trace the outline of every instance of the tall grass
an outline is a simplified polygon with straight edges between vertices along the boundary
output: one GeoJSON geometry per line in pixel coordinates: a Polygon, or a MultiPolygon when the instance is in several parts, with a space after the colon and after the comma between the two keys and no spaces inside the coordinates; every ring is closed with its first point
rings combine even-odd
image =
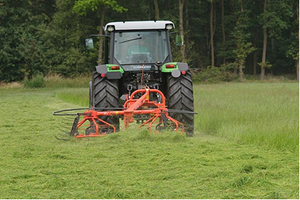
{"type": "Polygon", "coordinates": [[[91,76],[80,76],[73,78],[64,78],[57,74],[53,74],[45,77],[45,81],[46,87],[51,88],[70,88],[87,87],[88,89],[89,83],[90,79],[91,81],[91,76]]]}
{"type": "Polygon", "coordinates": [[[24,86],[24,87],[31,88],[42,88],[46,86],[44,78],[45,77],[41,74],[38,74],[34,75],[31,79],[25,78],[24,82],[23,80],[24,86]]]}
{"type": "Polygon", "coordinates": [[[74,104],[79,105],[83,107],[89,107],[89,91],[88,87],[84,88],[65,88],[59,89],[55,91],[55,97],[67,102],[74,104]]]}
{"type": "MultiPolygon", "coordinates": [[[[194,97],[195,111],[199,113],[195,117],[195,135],[200,134],[209,134],[219,136],[245,144],[251,144],[268,148],[282,150],[298,151],[299,147],[299,88],[298,83],[224,83],[220,84],[194,84],[194,97]]],[[[56,92],[56,97],[68,102],[81,105],[88,108],[88,87],[77,89],[61,89],[56,92]]]]}
{"type": "Polygon", "coordinates": [[[283,150],[298,151],[299,145],[299,88],[298,83],[244,83],[242,84],[234,83],[224,84],[204,85],[198,84],[194,85],[195,105],[195,110],[199,113],[196,117],[195,125],[197,130],[205,134],[211,134],[220,136],[246,144],[253,144],[283,150]]]}

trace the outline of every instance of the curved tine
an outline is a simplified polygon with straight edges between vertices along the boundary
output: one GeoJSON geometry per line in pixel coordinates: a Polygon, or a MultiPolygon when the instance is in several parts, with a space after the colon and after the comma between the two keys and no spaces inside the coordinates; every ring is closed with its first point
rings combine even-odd
{"type": "Polygon", "coordinates": [[[61,113],[64,112],[72,111],[81,110],[86,110],[90,108],[75,108],[73,109],[66,109],[55,111],[54,110],[53,115],[74,115],[83,114],[81,113],[75,113],[77,114],[73,113],[61,113]]]}

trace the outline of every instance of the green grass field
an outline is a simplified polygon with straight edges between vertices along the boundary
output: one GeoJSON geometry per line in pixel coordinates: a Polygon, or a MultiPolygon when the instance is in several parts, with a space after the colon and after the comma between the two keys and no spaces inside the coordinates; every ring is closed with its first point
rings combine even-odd
{"type": "Polygon", "coordinates": [[[167,132],[159,134],[150,133],[146,130],[137,131],[137,126],[133,125],[128,130],[98,138],[72,139],[68,141],[57,140],[55,136],[63,137],[62,132],[70,129],[73,119],[51,115],[53,111],[66,108],[86,107],[88,103],[88,87],[84,88],[21,89],[23,88],[0,89],[0,192],[0,198],[72,198],[178,198],[244,198],[286,198],[299,199],[299,88],[298,83],[230,83],[226,84],[194,84],[195,110],[199,114],[195,116],[195,137],[188,138],[177,133],[167,132]]]}

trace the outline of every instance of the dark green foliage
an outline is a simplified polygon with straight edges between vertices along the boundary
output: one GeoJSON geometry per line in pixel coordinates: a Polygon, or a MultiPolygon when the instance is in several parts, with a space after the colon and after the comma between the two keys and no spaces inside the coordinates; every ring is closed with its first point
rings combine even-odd
{"type": "Polygon", "coordinates": [[[40,23],[46,23],[50,20],[49,16],[54,11],[53,6],[54,1],[24,1],[19,0],[15,1],[1,1],[2,3],[0,7],[0,43],[3,45],[0,51],[0,81],[4,81],[8,82],[21,80],[26,77],[30,77],[36,73],[43,73],[47,71],[47,67],[44,66],[44,60],[42,50],[44,44],[43,44],[38,35],[38,27],[40,23]]]}
{"type": "MultiPolygon", "coordinates": [[[[142,0],[138,2],[134,0],[116,0],[112,1],[96,0],[32,0],[28,1],[22,0],[0,0],[0,82],[22,81],[26,78],[31,79],[34,74],[40,73],[44,75],[53,74],[58,74],[64,77],[74,77],[80,75],[90,74],[97,63],[99,38],[94,38],[95,50],[86,51],[83,40],[91,34],[99,33],[101,17],[100,7],[105,5],[105,23],[112,21],[135,20],[153,20],[155,16],[154,1],[142,0]]],[[[235,1],[214,1],[214,33],[215,65],[218,69],[206,69],[211,65],[210,28],[210,1],[185,1],[183,12],[184,24],[184,35],[186,59],[190,67],[203,70],[201,75],[197,75],[197,79],[215,79],[225,81],[231,80],[236,77],[230,73],[237,71],[219,66],[234,63],[241,68],[244,75],[260,73],[259,63],[262,57],[263,37],[262,30],[263,26],[267,27],[268,37],[267,55],[266,59],[271,68],[266,69],[266,74],[280,75],[287,74],[295,74],[296,70],[295,66],[299,56],[298,42],[299,14],[299,2],[288,0],[273,0],[268,3],[267,11],[263,12],[263,0],[251,0],[235,1]],[[220,13],[224,6],[224,16],[220,13]]],[[[163,0],[158,2],[160,20],[170,20],[174,22],[176,27],[175,31],[179,31],[179,9],[177,0],[163,0]]],[[[179,48],[175,46],[175,34],[171,34],[171,41],[174,62],[182,60],[179,48]]]]}
{"type": "Polygon", "coordinates": [[[210,66],[205,69],[202,70],[193,76],[193,81],[200,82],[209,82],[207,83],[221,82],[225,81],[226,82],[235,80],[239,77],[229,71],[236,65],[232,64],[230,64],[225,66],[219,67],[212,67],[210,66]]]}
{"type": "Polygon", "coordinates": [[[45,62],[50,69],[49,70],[50,73],[57,73],[66,77],[72,77],[80,75],[89,73],[93,68],[96,64],[95,63],[96,57],[94,52],[86,52],[84,44],[84,38],[88,36],[94,29],[95,24],[93,24],[93,21],[86,21],[86,19],[78,16],[71,11],[74,5],[74,1],[70,0],[66,1],[57,0],[56,2],[57,12],[53,15],[53,19],[49,25],[44,25],[43,29],[40,33],[42,39],[45,43],[47,47],[43,50],[46,58],[45,62]]]}

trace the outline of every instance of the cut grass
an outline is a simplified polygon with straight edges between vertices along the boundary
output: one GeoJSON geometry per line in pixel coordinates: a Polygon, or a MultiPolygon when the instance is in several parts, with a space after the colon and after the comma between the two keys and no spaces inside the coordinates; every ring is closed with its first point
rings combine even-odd
{"type": "MultiPolygon", "coordinates": [[[[195,136],[191,138],[172,132],[166,132],[159,134],[150,133],[146,130],[137,131],[135,125],[131,126],[128,130],[98,138],[72,139],[68,141],[57,140],[54,136],[66,137],[60,130],[69,130],[73,119],[65,121],[64,117],[56,117],[51,115],[53,111],[66,108],[87,107],[87,99],[80,101],[87,94],[88,88],[81,89],[35,90],[0,90],[0,134],[0,198],[41,198],[45,199],[58,198],[177,198],[259,198],[299,198],[299,154],[292,148],[279,148],[275,145],[270,145],[266,142],[258,143],[250,140],[242,141],[234,134],[222,135],[230,122],[233,129],[243,129],[233,126],[243,123],[242,114],[236,111],[238,116],[224,114],[230,107],[226,100],[239,89],[243,90],[247,88],[255,94],[267,88],[273,89],[276,98],[269,103],[280,102],[281,97],[276,96],[276,90],[282,86],[263,84],[255,85],[234,84],[230,85],[194,85],[196,112],[196,127],[195,136]],[[237,121],[231,124],[230,119],[237,121]],[[62,93],[70,94],[63,97],[62,93]]],[[[277,108],[283,118],[290,112],[290,116],[295,116],[299,104],[290,103],[291,108],[286,114],[277,108]]],[[[294,99],[297,86],[286,84],[290,92],[281,95],[294,99]]],[[[298,126],[294,119],[290,119],[291,126],[298,126]]],[[[245,107],[245,115],[250,115],[245,107]]],[[[265,117],[273,121],[277,118],[265,117]]],[[[231,97],[234,104],[236,98],[231,97]]],[[[235,94],[238,100],[240,96],[235,94]]],[[[277,115],[275,111],[271,115],[277,115]]]]}

